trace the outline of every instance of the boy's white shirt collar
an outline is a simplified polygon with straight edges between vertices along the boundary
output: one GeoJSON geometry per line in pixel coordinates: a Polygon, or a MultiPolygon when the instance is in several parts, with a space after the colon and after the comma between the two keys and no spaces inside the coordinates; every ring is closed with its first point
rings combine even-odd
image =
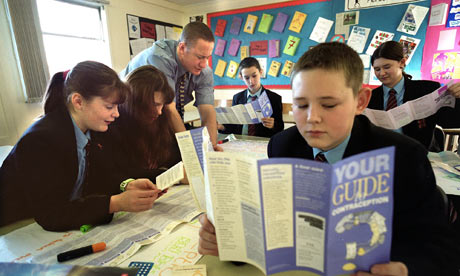
{"type": "Polygon", "coordinates": [[[346,149],[351,136],[351,134],[349,134],[345,140],[333,149],[326,151],[321,151],[321,150],[317,148],[313,148],[313,153],[315,158],[317,154],[322,153],[323,153],[327,160],[329,164],[333,164],[343,159],[343,156],[346,149]]]}
{"type": "Polygon", "coordinates": [[[253,94],[250,93],[249,89],[247,89],[247,98],[248,100],[251,96],[252,97],[256,96],[258,99],[262,91],[263,87],[261,84],[261,86],[257,92],[253,94]]]}

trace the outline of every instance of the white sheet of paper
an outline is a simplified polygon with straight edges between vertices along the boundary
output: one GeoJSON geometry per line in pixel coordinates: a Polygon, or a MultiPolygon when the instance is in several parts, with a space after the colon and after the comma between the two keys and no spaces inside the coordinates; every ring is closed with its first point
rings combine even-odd
{"type": "Polygon", "coordinates": [[[130,44],[133,56],[135,56],[144,50],[152,46],[155,41],[154,39],[146,38],[142,38],[138,39],[130,40],[130,44]]]}
{"type": "Polygon", "coordinates": [[[411,4],[409,4],[407,9],[397,29],[397,31],[407,33],[411,35],[416,35],[416,34],[426,15],[429,9],[428,7],[419,6],[411,4]]]}
{"type": "Polygon", "coordinates": [[[370,64],[370,60],[371,56],[366,54],[361,54],[359,55],[361,59],[361,60],[363,63],[364,68],[369,68],[370,64]]]}
{"type": "Polygon", "coordinates": [[[321,17],[319,17],[313,29],[309,38],[314,41],[318,42],[319,43],[325,42],[327,37],[334,22],[331,20],[326,19],[321,17]]]}
{"type": "Polygon", "coordinates": [[[449,50],[453,49],[455,45],[455,41],[457,29],[453,28],[449,29],[440,31],[439,36],[438,44],[437,49],[438,51],[445,50],[449,50]]]}
{"type": "Polygon", "coordinates": [[[184,171],[183,162],[181,161],[166,171],[156,177],[156,183],[155,183],[158,189],[163,190],[168,188],[174,185],[174,184],[178,184],[184,177],[184,171]]]}
{"type": "Polygon", "coordinates": [[[157,24],[155,25],[156,31],[157,40],[165,39],[166,37],[166,35],[165,26],[157,24]]]}
{"type": "Polygon", "coordinates": [[[140,28],[139,17],[130,15],[127,15],[128,26],[129,30],[128,29],[129,34],[129,38],[140,38],[140,28]]]}
{"type": "Polygon", "coordinates": [[[376,30],[376,31],[372,37],[369,45],[366,52],[367,55],[372,55],[377,48],[381,44],[387,41],[389,41],[393,39],[394,35],[394,33],[387,32],[378,30],[376,30]]]}
{"type": "Polygon", "coordinates": [[[353,26],[353,28],[350,34],[349,38],[347,42],[347,45],[354,49],[356,52],[361,53],[363,52],[365,46],[370,30],[371,29],[363,27],[357,26],[353,26]]]}

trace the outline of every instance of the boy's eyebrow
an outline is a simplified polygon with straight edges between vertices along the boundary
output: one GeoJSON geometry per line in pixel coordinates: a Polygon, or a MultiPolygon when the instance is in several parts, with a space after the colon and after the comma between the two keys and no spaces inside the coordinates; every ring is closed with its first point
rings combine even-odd
{"type": "MultiPolygon", "coordinates": [[[[321,100],[326,100],[333,99],[333,100],[337,99],[337,97],[329,96],[326,96],[318,98],[321,100]]],[[[293,100],[306,100],[306,98],[304,97],[294,97],[293,100]]]]}

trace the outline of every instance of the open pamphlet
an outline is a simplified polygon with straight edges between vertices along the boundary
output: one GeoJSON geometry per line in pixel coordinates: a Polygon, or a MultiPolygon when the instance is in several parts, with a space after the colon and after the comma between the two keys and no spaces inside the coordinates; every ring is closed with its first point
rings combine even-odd
{"type": "Polygon", "coordinates": [[[368,271],[372,265],[389,262],[392,236],[394,153],[394,147],[388,147],[352,156],[333,165],[304,159],[284,158],[258,159],[239,154],[222,152],[207,152],[205,156],[205,179],[208,216],[215,226],[220,259],[246,262],[255,266],[267,275],[290,270],[310,271],[318,275],[339,275],[348,274],[358,271],[368,271]]]}
{"type": "Polygon", "coordinates": [[[176,184],[180,183],[181,180],[184,179],[184,169],[183,162],[181,161],[166,171],[156,177],[156,185],[158,189],[163,190],[164,190],[176,184]]]}
{"type": "Polygon", "coordinates": [[[215,107],[217,120],[220,124],[254,124],[261,123],[263,117],[270,117],[273,113],[273,109],[266,93],[264,91],[256,100],[249,103],[236,105],[229,107],[215,107]]]}
{"type": "Polygon", "coordinates": [[[213,149],[209,134],[206,127],[193,129],[175,134],[181,154],[182,161],[184,164],[192,194],[197,205],[198,210],[202,211],[206,211],[206,205],[203,168],[203,157],[205,152],[209,151],[213,151],[213,149]]]}
{"type": "Polygon", "coordinates": [[[389,129],[398,129],[410,123],[415,120],[426,118],[436,113],[441,107],[449,107],[454,108],[456,100],[454,96],[447,92],[448,87],[454,83],[452,81],[429,94],[411,101],[407,102],[388,111],[370,109],[366,108],[363,113],[363,115],[367,116],[372,123],[378,126],[389,129]]]}

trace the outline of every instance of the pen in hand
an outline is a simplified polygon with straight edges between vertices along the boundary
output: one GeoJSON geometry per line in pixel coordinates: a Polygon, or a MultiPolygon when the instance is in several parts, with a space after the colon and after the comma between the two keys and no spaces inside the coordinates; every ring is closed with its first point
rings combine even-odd
{"type": "Polygon", "coordinates": [[[62,262],[76,258],[91,254],[91,253],[95,253],[103,250],[106,248],[106,244],[104,242],[100,242],[92,245],[72,250],[61,253],[57,255],[57,258],[58,262],[62,262]]]}

